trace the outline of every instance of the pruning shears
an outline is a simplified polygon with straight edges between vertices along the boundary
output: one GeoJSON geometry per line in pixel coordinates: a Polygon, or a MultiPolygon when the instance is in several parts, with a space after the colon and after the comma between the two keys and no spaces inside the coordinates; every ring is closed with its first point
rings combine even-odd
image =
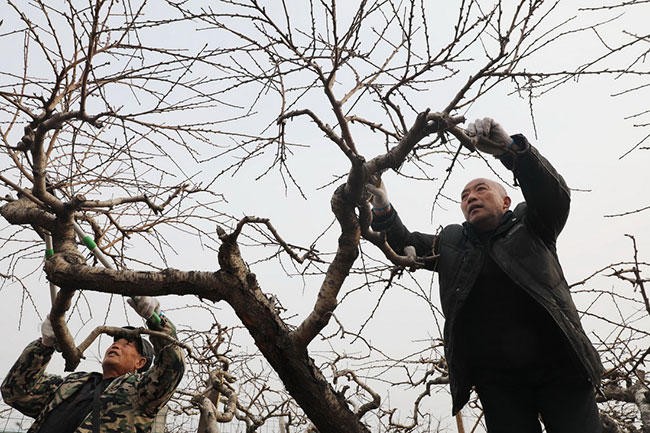
{"type": "MultiPolygon", "coordinates": [[[[90,236],[85,234],[79,225],[74,221],[74,228],[75,232],[81,241],[106,268],[115,269],[112,263],[108,259],[90,236]]],[[[46,249],[45,254],[47,258],[51,257],[54,253],[51,234],[46,232],[45,238],[46,244],[46,249]]],[[[56,296],[56,286],[50,282],[50,294],[53,304],[56,296]]],[[[156,324],[160,324],[161,320],[159,315],[154,311],[150,319],[156,324]]]]}

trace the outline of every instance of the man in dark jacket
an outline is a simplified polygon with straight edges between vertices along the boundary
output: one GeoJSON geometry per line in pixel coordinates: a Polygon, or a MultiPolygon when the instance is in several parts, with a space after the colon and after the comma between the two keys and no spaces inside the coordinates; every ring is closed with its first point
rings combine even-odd
{"type": "MultiPolygon", "coordinates": [[[[42,337],[29,344],[12,368],[2,384],[2,395],[5,402],[26,415],[36,418],[28,433],[100,433],[149,432],[157,413],[171,398],[182,377],[184,370],[184,357],[180,347],[160,337],[150,337],[154,347],[143,337],[126,338],[118,337],[106,351],[102,364],[102,373],[73,373],[65,377],[44,373],[53,353],[55,341],[50,322],[46,318],[41,327],[42,337]],[[149,369],[155,351],[154,367],[149,369]]],[[[153,297],[137,297],[128,303],[144,318],[151,318],[154,311],[159,312],[159,303],[153,297]]],[[[176,338],[175,326],[161,313],[159,323],[149,319],[146,324],[151,328],[176,338]]]]}
{"type": "Polygon", "coordinates": [[[564,226],[569,212],[570,192],[563,179],[550,164],[522,135],[509,136],[499,124],[489,117],[468,125],[469,136],[483,136],[496,143],[496,147],[478,146],[478,150],[492,154],[514,173],[526,200],[510,211],[511,199],[499,183],[483,178],[471,180],[461,192],[461,209],[466,220],[462,225],[448,225],[436,236],[407,230],[389,201],[384,185],[367,187],[373,195],[373,229],[385,232],[389,243],[396,252],[421,257],[439,254],[439,258],[428,266],[438,273],[441,302],[445,317],[444,338],[452,399],[452,413],[456,414],[468,400],[471,387],[475,387],[483,407],[488,431],[492,433],[541,433],[540,415],[548,433],[592,433],[601,431],[593,387],[599,386],[602,369],[599,357],[582,328],[556,253],[556,239],[564,226]]]}

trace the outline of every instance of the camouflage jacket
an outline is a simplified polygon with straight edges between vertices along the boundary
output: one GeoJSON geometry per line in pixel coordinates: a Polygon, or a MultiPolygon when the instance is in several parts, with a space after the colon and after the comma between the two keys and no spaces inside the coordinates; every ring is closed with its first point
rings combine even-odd
{"type": "MultiPolygon", "coordinates": [[[[128,373],[114,379],[99,397],[99,433],[149,432],[157,413],[171,398],[182,377],[185,368],[184,356],[180,347],[176,345],[171,345],[159,338],[150,338],[155,350],[155,359],[153,367],[143,373],[128,373]]],[[[48,413],[72,395],[96,373],[77,372],[64,377],[45,373],[45,369],[55,349],[43,345],[40,339],[29,344],[11,369],[4,381],[1,390],[4,401],[27,416],[36,418],[28,433],[36,432],[48,413]]],[[[161,324],[152,328],[176,337],[175,327],[165,317],[161,324]]],[[[92,409],[75,432],[76,433],[92,433],[92,409]]]]}

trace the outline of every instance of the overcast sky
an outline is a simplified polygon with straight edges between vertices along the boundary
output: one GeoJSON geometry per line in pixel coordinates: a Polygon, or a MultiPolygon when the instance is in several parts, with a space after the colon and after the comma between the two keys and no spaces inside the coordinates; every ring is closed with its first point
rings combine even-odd
{"type": "MultiPolygon", "coordinates": [[[[624,118],[647,108],[647,89],[617,97],[611,96],[644,81],[638,78],[615,79],[611,76],[582,77],[578,82],[570,82],[536,100],[534,104],[535,133],[528,102],[512,92],[507,86],[501,86],[462,113],[470,121],[484,116],[494,117],[510,134],[523,133],[558,170],[573,190],[571,215],[558,243],[559,256],[569,283],[578,281],[608,264],[630,260],[634,251],[627,233],[636,237],[641,261],[650,262],[650,210],[612,219],[604,215],[622,213],[650,205],[650,175],[648,150],[639,149],[622,158],[649,130],[632,127],[638,120],[624,118]]],[[[300,136],[314,138],[314,146],[307,150],[297,150],[299,160],[292,166],[309,199],[303,200],[295,189],[284,190],[277,174],[272,174],[257,182],[250,180],[263,169],[252,166],[251,171],[234,179],[226,178],[216,185],[228,200],[228,212],[236,216],[251,215],[268,217],[288,242],[307,246],[333,221],[328,202],[334,187],[316,189],[347,169],[344,156],[321,136],[312,123],[295,121],[288,126],[300,129],[300,136]]],[[[410,352],[412,347],[422,347],[421,342],[436,334],[429,309],[410,294],[394,290],[389,293],[368,330],[368,338],[396,356],[410,352]]],[[[444,199],[432,214],[432,203],[440,182],[415,182],[389,172],[384,177],[390,197],[410,230],[434,232],[438,226],[463,221],[458,204],[444,199]]],[[[9,369],[23,346],[39,336],[39,317],[27,300],[21,304],[22,290],[18,283],[5,283],[0,290],[0,326],[10,344],[0,357],[0,378],[9,369]]],[[[276,264],[262,263],[253,267],[264,291],[277,295],[285,307],[302,318],[313,305],[318,286],[312,280],[306,284],[299,278],[288,279],[276,264]]],[[[571,69],[579,59],[602,48],[594,34],[585,33],[537,57],[529,67],[552,70],[571,69]]],[[[184,270],[215,270],[217,266],[215,253],[201,248],[198,241],[179,237],[175,244],[179,255],[168,255],[172,267],[184,270]]],[[[127,313],[131,322],[137,322],[135,315],[122,308],[122,300],[113,296],[111,302],[119,307],[106,314],[109,295],[87,296],[93,308],[92,320],[86,307],[80,307],[89,321],[84,327],[76,317],[72,331],[83,337],[97,324],[106,320],[122,324],[127,313]]],[[[457,198],[464,184],[474,177],[495,177],[482,160],[473,157],[455,169],[444,192],[448,197],[457,198]]],[[[199,302],[194,299],[171,297],[162,299],[163,307],[179,325],[205,329],[207,316],[196,308],[179,311],[174,309],[199,302]]],[[[650,3],[625,12],[624,16],[605,29],[612,42],[619,41],[622,29],[640,34],[647,30],[650,3]]],[[[356,294],[335,313],[353,330],[365,320],[374,305],[375,293],[356,294]]],[[[49,307],[48,285],[41,271],[28,280],[40,316],[46,315],[49,307]]],[[[445,93],[424,92],[415,106],[440,111],[457,89],[452,87],[445,93]]],[[[359,141],[361,151],[368,159],[383,150],[383,136],[365,131],[359,141]]],[[[93,346],[81,368],[96,371],[104,346],[93,346]]],[[[555,12],[557,23],[572,14],[578,5],[594,3],[582,1],[567,5],[555,12]]],[[[21,63],[22,46],[14,54],[1,38],[0,46],[5,58],[21,63]]],[[[335,231],[318,244],[323,250],[332,251],[335,247],[335,231]]],[[[444,403],[431,408],[446,422],[450,410],[444,403]]],[[[228,307],[222,304],[224,324],[237,324],[228,307]]],[[[415,276],[425,287],[430,284],[431,274],[419,270],[415,276]]],[[[500,176],[510,183],[513,176],[499,164],[493,164],[500,176]]],[[[604,289],[615,284],[618,290],[630,290],[627,286],[607,280],[598,280],[604,289]]],[[[519,189],[508,186],[515,204],[522,200],[519,189]]],[[[56,358],[50,371],[62,372],[62,362],[56,358]]],[[[0,8],[0,16],[11,16],[4,3],[0,8]]],[[[589,332],[599,324],[587,320],[585,326],[589,332]]],[[[446,166],[435,167],[441,180],[446,166]]],[[[172,35],[176,38],[196,38],[193,34],[172,35]]],[[[201,170],[217,170],[220,166],[216,163],[201,170]]],[[[10,142],[20,140],[19,127],[10,142]]],[[[244,252],[245,258],[256,256],[256,251],[244,252]]],[[[9,164],[6,155],[1,155],[1,165],[9,164]]],[[[7,231],[7,222],[2,220],[0,230],[7,231]]],[[[331,323],[324,333],[335,332],[331,323]]],[[[1,188],[2,195],[9,192],[5,186],[1,188]]],[[[353,288],[352,281],[343,291],[353,288]]],[[[36,261],[29,265],[38,269],[36,261]]]]}

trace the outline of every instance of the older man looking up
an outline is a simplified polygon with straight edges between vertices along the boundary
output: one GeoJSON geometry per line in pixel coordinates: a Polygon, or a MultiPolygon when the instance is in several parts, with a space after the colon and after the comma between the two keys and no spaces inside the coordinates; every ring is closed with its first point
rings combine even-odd
{"type": "Polygon", "coordinates": [[[373,229],[385,232],[389,243],[396,252],[406,255],[429,256],[439,253],[439,258],[427,266],[438,273],[442,307],[445,316],[444,339],[452,399],[452,413],[456,414],[468,400],[471,388],[475,387],[482,404],[489,433],[541,433],[540,415],[548,433],[595,433],[601,430],[594,388],[599,386],[602,367],[598,355],[583,330],[556,253],[556,241],[568,217],[570,198],[569,188],[552,166],[522,135],[509,136],[494,119],[485,118],[468,125],[469,135],[487,137],[498,146],[478,146],[478,150],[492,154],[513,172],[522,190],[525,200],[510,211],[511,200],[503,186],[492,180],[480,178],[470,181],[461,192],[461,209],[466,222],[447,226],[436,236],[408,230],[389,201],[385,184],[367,186],[373,197],[373,229]]]}
{"type": "MultiPolygon", "coordinates": [[[[28,433],[92,433],[149,432],[158,411],[167,403],[181,380],[184,370],[184,355],[179,347],[160,337],[152,337],[153,346],[141,336],[130,338],[116,337],[112,345],[106,350],[102,365],[102,373],[73,373],[65,377],[44,373],[54,351],[55,338],[50,321],[46,318],[41,327],[42,337],[28,345],[12,368],[2,384],[2,395],[5,402],[26,415],[36,418],[28,433]],[[155,353],[154,368],[150,368],[155,353]]],[[[151,318],[154,311],[159,312],[159,302],[153,297],[138,297],[128,302],[143,318],[151,318]]],[[[150,328],[176,338],[176,329],[164,315],[160,314],[160,324],[148,319],[147,324],[150,328]]]]}

